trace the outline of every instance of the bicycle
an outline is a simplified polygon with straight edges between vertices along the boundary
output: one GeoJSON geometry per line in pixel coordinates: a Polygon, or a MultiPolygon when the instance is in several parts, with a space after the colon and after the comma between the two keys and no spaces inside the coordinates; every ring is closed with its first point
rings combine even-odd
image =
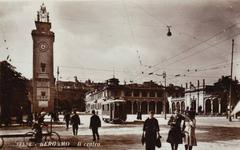
{"type": "Polygon", "coordinates": [[[42,136],[42,138],[40,140],[35,138],[38,136],[36,136],[36,132],[32,131],[25,133],[24,140],[25,145],[27,145],[29,147],[35,146],[40,143],[50,142],[54,142],[59,143],[61,142],[60,135],[58,133],[51,130],[49,132],[48,125],[46,124],[42,124],[42,129],[45,129],[46,130],[45,134],[43,131],[42,136]]]}

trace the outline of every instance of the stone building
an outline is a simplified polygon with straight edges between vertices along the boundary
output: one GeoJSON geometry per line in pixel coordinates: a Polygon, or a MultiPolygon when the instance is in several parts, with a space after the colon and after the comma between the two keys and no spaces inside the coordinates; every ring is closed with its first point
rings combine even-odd
{"type": "MultiPolygon", "coordinates": [[[[172,113],[175,109],[179,109],[183,112],[184,110],[192,108],[193,109],[199,114],[206,114],[204,115],[213,114],[226,114],[228,109],[229,109],[229,95],[230,79],[227,77],[222,77],[220,80],[212,85],[205,85],[205,80],[203,80],[201,84],[199,79],[195,85],[191,82],[186,84],[185,92],[184,96],[180,97],[169,97],[168,100],[170,104],[170,109],[172,113]]],[[[237,80],[233,80],[232,83],[232,101],[231,106],[234,107],[237,103],[240,97],[239,93],[240,89],[240,86],[237,80]]]]}
{"type": "MultiPolygon", "coordinates": [[[[109,99],[121,99],[126,101],[126,109],[128,114],[135,114],[139,111],[140,111],[145,114],[149,112],[150,111],[156,111],[154,112],[160,114],[164,112],[164,87],[155,83],[151,81],[149,82],[145,82],[142,84],[125,84],[121,85],[119,84],[119,80],[115,78],[114,78],[107,80],[106,85],[101,89],[91,92],[86,95],[86,111],[89,112],[93,109],[101,110],[101,103],[109,99]]],[[[167,87],[167,95],[172,94],[177,95],[179,95],[175,93],[181,93],[183,88],[179,87],[175,89],[171,87],[171,86],[176,87],[172,85],[167,87]],[[170,91],[173,90],[174,89],[174,91],[170,91]]],[[[167,114],[169,111],[169,107],[167,99],[166,101],[166,110],[167,114]]]]}

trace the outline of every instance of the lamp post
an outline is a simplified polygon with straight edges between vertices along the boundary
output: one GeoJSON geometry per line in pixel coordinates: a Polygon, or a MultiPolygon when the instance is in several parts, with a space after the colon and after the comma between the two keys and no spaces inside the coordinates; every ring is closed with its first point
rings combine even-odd
{"type": "MultiPolygon", "coordinates": [[[[163,109],[164,113],[164,119],[167,119],[166,112],[166,96],[167,98],[166,89],[166,79],[167,75],[165,71],[161,74],[154,74],[154,75],[161,76],[163,77],[164,81],[164,105],[163,109]]],[[[151,73],[149,73],[149,75],[153,75],[153,71],[152,73],[151,71],[151,73]]]]}

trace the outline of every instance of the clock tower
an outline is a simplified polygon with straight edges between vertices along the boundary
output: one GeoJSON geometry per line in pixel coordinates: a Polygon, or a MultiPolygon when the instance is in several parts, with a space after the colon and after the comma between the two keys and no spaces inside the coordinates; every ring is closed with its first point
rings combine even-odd
{"type": "Polygon", "coordinates": [[[40,9],[41,10],[37,12],[37,19],[35,22],[36,29],[32,30],[33,48],[33,92],[32,111],[35,112],[39,112],[43,110],[47,112],[53,112],[54,110],[55,85],[55,82],[53,72],[53,52],[54,32],[51,31],[51,24],[49,21],[49,13],[48,13],[44,4],[42,4],[40,9]]]}

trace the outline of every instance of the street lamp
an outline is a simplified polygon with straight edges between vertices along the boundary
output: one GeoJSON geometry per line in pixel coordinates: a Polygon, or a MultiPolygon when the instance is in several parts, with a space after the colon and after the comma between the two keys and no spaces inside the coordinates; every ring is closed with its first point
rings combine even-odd
{"type": "Polygon", "coordinates": [[[171,26],[167,26],[168,29],[167,36],[172,36],[171,29],[170,31],[171,26]]]}
{"type": "MultiPolygon", "coordinates": [[[[161,76],[163,77],[164,81],[164,109],[163,107],[164,111],[164,119],[167,119],[166,114],[166,95],[167,97],[166,92],[166,78],[167,76],[165,71],[161,74],[154,74],[154,75],[161,76]]],[[[147,75],[153,75],[153,74],[153,72],[152,72],[147,75]]]]}

